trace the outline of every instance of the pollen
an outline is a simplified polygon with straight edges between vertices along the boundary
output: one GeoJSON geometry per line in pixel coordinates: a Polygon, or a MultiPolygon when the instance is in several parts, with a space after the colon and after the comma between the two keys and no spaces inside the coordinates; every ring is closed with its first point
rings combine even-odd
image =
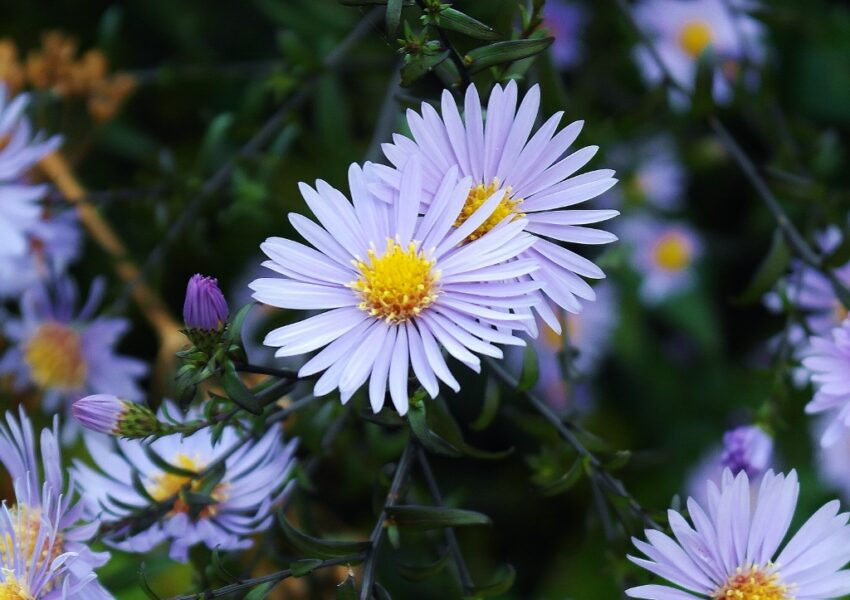
{"type": "Polygon", "coordinates": [[[765,569],[755,565],[748,568],[738,568],[735,574],[731,575],[724,586],[716,591],[711,597],[714,600],[792,600],[792,596],[787,586],[780,581],[779,574],[775,572],[772,565],[767,565],[765,569]]]}
{"type": "Polygon", "coordinates": [[[680,271],[686,268],[690,265],[692,258],[692,247],[689,241],[685,236],[678,232],[672,232],[664,235],[656,242],[653,253],[654,260],[658,266],[665,271],[674,272],[680,271]]]}
{"type": "MultiPolygon", "coordinates": [[[[483,236],[507,218],[513,216],[512,220],[525,216],[518,208],[522,202],[522,198],[516,199],[512,197],[512,188],[509,186],[504,188],[504,197],[486,221],[467,237],[464,243],[473,241],[483,236]]],[[[482,183],[472,188],[469,193],[462,209],[453,225],[459,227],[494,194],[500,189],[500,181],[496,177],[487,185],[482,183]]]]}
{"type": "Polygon", "coordinates": [[[32,600],[33,598],[26,590],[25,584],[19,583],[11,573],[4,573],[6,580],[0,583],[0,600],[32,600]]]}
{"type": "Polygon", "coordinates": [[[418,249],[416,242],[410,242],[406,249],[396,240],[388,239],[384,252],[379,257],[373,246],[368,252],[366,260],[357,259],[352,262],[361,274],[360,278],[348,284],[362,299],[358,307],[372,316],[385,320],[391,324],[398,324],[414,318],[436,301],[439,293],[438,284],[440,273],[435,267],[436,261],[428,257],[425,251],[418,249]]]}
{"type": "MultiPolygon", "coordinates": [[[[153,484],[146,489],[148,493],[156,502],[161,502],[177,496],[170,514],[189,513],[189,505],[183,498],[179,497],[181,491],[186,490],[196,492],[201,488],[202,478],[176,473],[166,472],[153,478],[153,484]]],[[[200,459],[191,457],[183,453],[179,453],[171,463],[183,470],[199,473],[207,466],[200,459]]],[[[215,487],[210,497],[217,502],[224,502],[227,498],[227,484],[220,484],[215,487]]],[[[215,504],[210,504],[202,509],[199,517],[204,518],[214,516],[217,510],[215,504]]]]}
{"type": "MultiPolygon", "coordinates": [[[[4,537],[0,537],[0,563],[8,565],[13,565],[20,560],[28,570],[35,562],[35,568],[40,570],[43,565],[50,563],[64,552],[61,536],[55,537],[52,547],[47,542],[40,548],[41,556],[35,556],[41,525],[41,510],[20,504],[11,507],[9,511],[11,519],[13,534],[7,533],[4,537]]],[[[27,600],[32,597],[25,590],[25,583],[19,583],[14,577],[7,573],[7,578],[0,586],[0,600],[15,600],[22,599],[27,600]]]]}
{"type": "Polygon", "coordinates": [[[42,389],[54,389],[68,391],[80,388],[85,381],[88,370],[79,336],[73,329],[66,325],[55,322],[48,322],[41,325],[26,345],[23,358],[30,368],[32,380],[42,389]]]}
{"type": "Polygon", "coordinates": [[[712,31],[708,24],[702,21],[690,21],[683,26],[680,32],[679,39],[679,44],[686,54],[695,59],[699,57],[712,42],[713,36],[712,31]]]}

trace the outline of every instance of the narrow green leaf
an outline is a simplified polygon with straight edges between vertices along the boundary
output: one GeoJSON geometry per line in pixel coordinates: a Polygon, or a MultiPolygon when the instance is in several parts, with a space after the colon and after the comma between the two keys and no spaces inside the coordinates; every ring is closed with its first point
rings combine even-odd
{"type": "Polygon", "coordinates": [[[225,371],[222,380],[223,387],[229,398],[236,404],[242,408],[254,414],[258,415],[262,413],[262,408],[254,395],[246,387],[239,376],[232,362],[228,361],[225,364],[225,371]]]}
{"type": "Polygon", "coordinates": [[[420,582],[431,578],[442,572],[448,563],[450,554],[447,550],[443,555],[434,562],[426,565],[413,565],[402,563],[397,564],[396,570],[404,578],[414,582],[420,582]]]}
{"type": "Polygon", "coordinates": [[[246,595],[245,594],[244,600],[264,600],[270,593],[276,582],[266,582],[254,588],[246,595]]]}
{"type": "Polygon", "coordinates": [[[148,583],[147,580],[144,569],[146,564],[142,563],[139,568],[139,575],[140,585],[145,594],[152,600],[160,600],[160,598],[153,590],[148,583]]]}
{"type": "Polygon", "coordinates": [[[539,376],[539,367],[537,354],[532,344],[528,344],[524,349],[523,360],[523,366],[521,376],[517,386],[517,391],[524,392],[532,389],[537,383],[539,376]]]}
{"type": "Polygon", "coordinates": [[[543,489],[542,493],[547,496],[554,496],[565,492],[572,488],[582,475],[583,470],[581,461],[576,461],[565,474],[553,483],[543,489]]]}
{"type": "Polygon", "coordinates": [[[311,558],[307,559],[299,560],[290,564],[290,569],[292,572],[293,577],[302,577],[310,573],[320,566],[324,562],[320,559],[316,559],[311,558]]]}
{"type": "Polygon", "coordinates": [[[606,461],[604,466],[608,470],[616,470],[622,468],[627,465],[631,458],[631,451],[627,450],[620,450],[615,453],[613,457],[606,461]]]}
{"type": "Polygon", "coordinates": [[[492,522],[487,515],[475,511],[437,506],[407,505],[388,507],[387,512],[390,519],[401,528],[424,530],[463,526],[480,525],[487,525],[492,522]]]}
{"type": "Polygon", "coordinates": [[[441,28],[458,32],[473,38],[487,40],[497,39],[499,35],[495,30],[483,23],[453,8],[446,8],[439,13],[438,24],[441,28]]]}
{"type": "Polygon", "coordinates": [[[213,118],[201,143],[200,150],[198,154],[198,161],[197,168],[203,171],[212,167],[220,161],[220,155],[224,149],[225,137],[232,126],[234,122],[234,116],[229,113],[222,113],[213,118]]]}
{"type": "Polygon", "coordinates": [[[290,524],[283,513],[279,511],[278,519],[286,539],[297,549],[308,556],[324,559],[334,558],[362,553],[370,548],[370,541],[362,542],[354,541],[350,542],[323,540],[307,535],[290,524]]]}
{"type": "Polygon", "coordinates": [[[430,430],[426,413],[425,402],[411,405],[407,417],[413,433],[424,447],[429,451],[436,454],[455,457],[461,456],[461,452],[451,444],[430,430]]]}
{"type": "Polygon", "coordinates": [[[465,58],[470,73],[476,73],[490,67],[536,55],[544,50],[553,42],[554,38],[550,37],[542,38],[504,41],[477,48],[469,52],[465,58]]]}
{"type": "Polygon", "coordinates": [[[483,430],[490,426],[497,414],[500,406],[501,395],[499,386],[491,376],[487,379],[484,397],[484,401],[481,412],[477,418],[470,424],[470,428],[477,431],[483,430]]]}
{"type": "Polygon", "coordinates": [[[142,446],[147,457],[159,468],[171,474],[191,478],[197,476],[197,472],[189,469],[186,469],[176,466],[164,459],[152,449],[150,445],[144,444],[142,446]]]}
{"type": "Polygon", "coordinates": [[[241,307],[237,312],[230,320],[225,335],[225,340],[229,343],[234,343],[241,344],[241,331],[245,321],[250,311],[257,304],[252,302],[241,307]]]}
{"type": "Polygon", "coordinates": [[[698,60],[695,78],[695,84],[693,96],[692,110],[695,115],[705,115],[710,114],[714,107],[713,87],[716,68],[716,58],[709,47],[698,60]]]}
{"type": "Polygon", "coordinates": [[[781,230],[776,229],[773,234],[770,248],[758,267],[752,279],[743,292],[735,299],[738,304],[751,304],[760,301],[763,295],[769,291],[780,277],[786,272],[791,256],[791,252],[781,230]]]}
{"type": "Polygon", "coordinates": [[[386,7],[386,29],[388,36],[392,39],[395,37],[401,16],[402,8],[403,4],[402,0],[387,0],[386,7]]]}
{"type": "Polygon", "coordinates": [[[513,566],[507,565],[504,573],[498,576],[494,581],[487,585],[474,587],[465,598],[476,598],[501,595],[507,592],[512,587],[516,577],[516,572],[513,566]]]}
{"type": "Polygon", "coordinates": [[[229,571],[224,564],[223,558],[218,547],[211,552],[211,563],[215,573],[219,575],[223,579],[229,583],[241,581],[229,571]]]}
{"type": "Polygon", "coordinates": [[[401,85],[406,87],[422,77],[442,63],[449,57],[450,51],[446,50],[440,53],[415,56],[408,56],[404,65],[401,70],[401,85]]]}

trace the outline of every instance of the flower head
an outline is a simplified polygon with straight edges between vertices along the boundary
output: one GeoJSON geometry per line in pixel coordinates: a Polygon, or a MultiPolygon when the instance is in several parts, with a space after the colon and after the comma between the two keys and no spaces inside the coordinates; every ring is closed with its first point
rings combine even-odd
{"type": "Polygon", "coordinates": [[[664,210],[673,210],[681,206],[685,187],[685,170],[676,153],[673,140],[667,137],[658,137],[619,148],[610,154],[611,162],[628,173],[622,184],[614,188],[608,193],[617,206],[625,202],[639,206],[645,204],[664,210]]]}
{"type": "Polygon", "coordinates": [[[11,476],[15,491],[15,503],[10,505],[5,500],[0,508],[0,598],[15,600],[43,600],[86,598],[105,600],[111,597],[98,582],[94,569],[103,565],[109,559],[109,554],[92,552],[87,545],[99,525],[96,520],[81,521],[82,505],[72,502],[76,492],[73,482],[66,489],[57,437],[58,425],[42,431],[40,441],[42,468],[37,464],[36,453],[39,448],[30,422],[22,408],[17,419],[10,413],[6,413],[6,424],[0,423],[0,461],[11,476]]]}
{"type": "Polygon", "coordinates": [[[544,26],[554,38],[551,48],[552,55],[556,64],[562,68],[569,68],[578,62],[581,57],[582,51],[580,36],[587,20],[586,12],[580,4],[567,0],[551,0],[544,5],[544,26]]]}
{"type": "Polygon", "coordinates": [[[708,481],[707,502],[704,506],[690,497],[687,504],[693,527],[677,511],[667,511],[674,539],[657,530],[646,530],[648,543],[635,539],[634,544],[648,558],[628,557],[632,562],[669,581],[672,585],[645,585],[626,590],[628,597],[650,600],[683,600],[703,598],[713,600],[792,600],[796,598],[836,599],[850,593],[850,571],[840,570],[850,559],[850,530],[847,513],[839,514],[839,501],[829,502],[816,512],[783,547],[782,542],[788,532],[796,506],[799,490],[796,472],[792,471],[787,475],[766,473],[753,500],[750,494],[750,483],[745,470],[735,476],[727,469],[722,475],[720,486],[708,481]]]}
{"type": "MultiPolygon", "coordinates": [[[[819,477],[828,486],[837,490],[845,500],[850,500],[850,428],[840,428],[833,442],[827,446],[817,443],[815,450],[816,458],[815,463],[819,477]]],[[[832,421],[831,415],[824,415],[816,420],[812,429],[812,437],[819,440],[832,421]]]]}
{"type": "MultiPolygon", "coordinates": [[[[259,440],[241,439],[233,428],[226,428],[216,444],[209,427],[185,437],[181,434],[162,436],[149,444],[136,440],[116,439],[87,431],[84,439],[98,471],[77,460],[75,464],[76,478],[87,491],[86,506],[88,514],[97,515],[105,522],[119,521],[148,506],[151,499],[168,504],[165,516],[139,533],[120,528],[105,541],[112,546],[128,552],[146,552],[162,542],[170,542],[170,557],[186,562],[190,546],[202,543],[211,549],[231,550],[249,548],[252,544],[250,536],[269,527],[272,512],[288,491],[287,481],[292,468],[296,441],[284,443],[280,427],[271,427],[259,440]],[[219,462],[223,461],[223,471],[209,493],[208,502],[196,506],[184,495],[184,491],[201,492],[206,470],[219,462]],[[148,457],[151,451],[157,456],[155,461],[148,457]],[[145,489],[139,490],[137,482],[145,489]]],[[[174,405],[168,403],[160,415],[185,422],[201,418],[201,412],[194,408],[182,417],[174,405]]]]}
{"type": "Polygon", "coordinates": [[[184,303],[183,314],[185,324],[189,328],[209,331],[221,329],[228,317],[229,313],[227,303],[220,289],[216,278],[195,274],[189,279],[184,303]]]}
{"type": "Polygon", "coordinates": [[[72,406],[72,414],[79,423],[88,429],[102,433],[125,437],[136,437],[143,438],[155,434],[159,429],[160,425],[156,417],[151,410],[141,404],[120,399],[108,394],[97,394],[84,397],[75,401],[72,406]]]}
{"type": "Polygon", "coordinates": [[[324,371],[313,391],[320,396],[339,388],[344,403],[368,380],[371,405],[376,412],[383,406],[388,380],[391,399],[402,415],[408,410],[408,376],[410,369],[433,398],[438,392],[438,378],[455,390],[460,389],[440,351],[440,345],[461,362],[478,371],[481,363],[475,353],[501,358],[503,352],[492,344],[525,344],[510,333],[534,320],[527,308],[538,300],[532,293],[540,287],[535,281],[516,282],[516,278],[527,278],[537,268],[534,261],[521,255],[535,240],[523,230],[529,221],[508,214],[487,232],[476,234],[503,202],[505,190],[494,191],[458,226],[454,226],[470,195],[471,179],[457,180],[457,168],[449,169],[429,203],[429,211],[421,217],[423,171],[414,159],[401,174],[400,191],[388,203],[372,195],[363,171],[355,164],[348,170],[353,205],[339,192],[320,180],[314,189],[301,183],[301,192],[321,226],[297,214],[289,215],[294,228],[316,248],[281,238],[270,238],[260,247],[271,259],[263,264],[283,276],[251,282],[255,300],[281,308],[326,311],[302,321],[271,331],[264,343],[278,348],[276,357],[293,356],[325,347],[299,370],[302,377],[324,371]]]}
{"type": "Polygon", "coordinates": [[[9,320],[5,325],[5,335],[13,343],[0,360],[0,373],[11,374],[18,388],[33,387],[43,392],[45,410],[56,410],[63,401],[71,401],[89,393],[114,393],[132,400],[142,397],[136,380],[147,372],[144,362],[116,354],[114,347],[129,325],[128,320],[117,318],[95,317],[94,313],[102,295],[103,287],[101,279],[96,281],[82,310],[77,313],[77,288],[70,279],[59,279],[52,291],[42,284],[26,292],[21,301],[21,318],[9,320]]]}
{"type": "MultiPolygon", "coordinates": [[[[640,26],[649,36],[664,66],[678,85],[688,90],[693,90],[698,62],[710,58],[714,67],[713,84],[713,96],[717,102],[729,102],[735,84],[743,75],[749,83],[754,80],[755,74],[742,72],[747,63],[760,64],[765,58],[762,38],[763,26],[744,12],[757,5],[746,0],[642,0],[636,9],[635,16],[640,26]]],[[[635,54],[645,79],[652,84],[659,84],[665,76],[651,51],[640,46],[635,54]]],[[[673,92],[670,98],[680,106],[688,101],[680,94],[673,92]]]]}
{"type": "MultiPolygon", "coordinates": [[[[518,106],[517,87],[513,80],[504,87],[497,85],[491,91],[485,120],[476,86],[470,85],[466,92],[463,119],[449,91],[443,92],[441,114],[424,102],[420,114],[409,109],[406,118],[414,139],[397,134],[382,148],[391,165],[369,165],[369,171],[382,182],[370,188],[384,200],[392,203],[402,183],[402,172],[413,159],[422,165],[422,211],[430,213],[433,199],[449,171],[455,169],[472,182],[462,208],[453,221],[454,228],[463,227],[469,215],[497,193],[499,202],[486,219],[462,239],[462,243],[469,243],[506,221],[527,221],[525,229],[537,239],[518,256],[536,261],[540,267],[529,276],[543,286],[540,292],[566,311],[580,312],[583,300],[594,300],[594,291],[581,277],[596,279],[604,277],[603,272],[591,261],[550,240],[578,244],[605,244],[617,239],[610,232],[585,226],[612,218],[619,213],[612,210],[576,210],[571,208],[606,191],[616,183],[611,170],[600,170],[574,175],[596,155],[597,146],[586,147],[564,156],[579,134],[584,122],[575,122],[557,132],[563,113],[556,113],[531,135],[539,109],[540,91],[538,86],[532,86],[518,106]]],[[[558,331],[561,325],[547,302],[539,302],[535,308],[549,326],[558,331]]]]}
{"type": "Polygon", "coordinates": [[[827,413],[830,422],[823,432],[821,440],[822,445],[828,446],[836,442],[850,426],[850,319],[824,336],[814,336],[809,339],[809,347],[803,351],[803,366],[817,390],[813,398],[806,407],[806,413],[827,413]]]}
{"type": "Polygon", "coordinates": [[[624,223],[621,232],[625,244],[631,247],[631,263],[643,278],[640,290],[644,300],[651,304],[659,303],[674,294],[687,290],[694,283],[694,264],[701,251],[701,242],[694,232],[686,225],[679,223],[668,223],[641,215],[632,218],[624,223]]]}

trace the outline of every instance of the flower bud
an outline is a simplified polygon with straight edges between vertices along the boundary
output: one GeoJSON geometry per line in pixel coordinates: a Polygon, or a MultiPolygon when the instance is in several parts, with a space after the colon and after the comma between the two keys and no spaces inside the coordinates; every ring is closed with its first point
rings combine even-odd
{"type": "Polygon", "coordinates": [[[72,412],[76,420],[85,427],[94,431],[111,435],[129,438],[143,438],[157,433],[160,429],[160,423],[152,411],[143,405],[120,399],[115,396],[106,394],[97,394],[84,397],[74,402],[72,412]]]}
{"type": "Polygon", "coordinates": [[[196,273],[189,280],[186,293],[183,312],[184,321],[187,328],[193,330],[215,331],[221,329],[227,320],[229,313],[227,303],[217,283],[217,278],[207,277],[196,273]]]}

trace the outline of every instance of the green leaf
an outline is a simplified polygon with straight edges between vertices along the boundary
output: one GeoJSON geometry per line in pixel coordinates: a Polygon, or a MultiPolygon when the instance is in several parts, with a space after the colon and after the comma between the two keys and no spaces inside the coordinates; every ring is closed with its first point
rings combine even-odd
{"type": "Polygon", "coordinates": [[[567,491],[574,486],[581,476],[583,471],[583,467],[582,462],[577,459],[566,473],[553,483],[543,489],[542,493],[547,496],[553,496],[558,495],[567,491]]]}
{"type": "Polygon", "coordinates": [[[256,398],[247,388],[242,381],[237,372],[234,365],[230,360],[225,363],[225,371],[222,380],[223,387],[229,398],[236,404],[247,411],[257,415],[262,414],[262,408],[259,402],[256,398]]]}
{"type": "Polygon", "coordinates": [[[387,35],[392,39],[396,34],[401,16],[402,8],[403,4],[402,0],[387,0],[386,7],[387,5],[385,18],[387,35]]]}
{"type": "Polygon", "coordinates": [[[487,515],[475,511],[437,506],[407,505],[387,507],[387,515],[398,527],[419,530],[425,530],[474,525],[488,525],[492,522],[487,515]]]}
{"type": "Polygon", "coordinates": [[[528,344],[525,348],[523,356],[523,366],[521,375],[517,387],[517,391],[524,392],[532,389],[537,383],[539,376],[539,367],[537,354],[532,344],[528,344]]]}
{"type": "Polygon", "coordinates": [[[237,312],[230,320],[224,338],[229,343],[227,344],[234,343],[241,344],[241,331],[245,321],[250,311],[256,304],[252,302],[241,307],[237,312]]]}
{"type": "Polygon", "coordinates": [[[145,563],[142,563],[139,568],[139,575],[140,585],[145,594],[152,600],[160,600],[160,598],[153,590],[150,586],[148,582],[144,571],[145,567],[145,563]]]}
{"type": "Polygon", "coordinates": [[[616,470],[622,468],[627,465],[631,458],[631,451],[627,450],[619,450],[609,460],[605,462],[604,467],[608,470],[616,470]]]}
{"type": "Polygon", "coordinates": [[[424,581],[433,577],[440,573],[448,563],[450,554],[447,550],[437,561],[426,565],[412,565],[403,563],[399,563],[396,568],[397,572],[404,578],[414,582],[419,582],[424,581]]]}
{"type": "Polygon", "coordinates": [[[310,558],[308,559],[299,560],[290,564],[290,569],[292,572],[293,577],[302,577],[310,573],[323,564],[323,560],[310,558]]]}
{"type": "Polygon", "coordinates": [[[544,50],[553,42],[554,38],[550,37],[543,38],[504,41],[477,48],[469,52],[464,59],[468,66],[469,73],[473,74],[490,67],[536,55],[544,50]]]}
{"type": "Polygon", "coordinates": [[[152,449],[150,445],[142,444],[145,453],[149,460],[154,463],[154,465],[168,473],[184,477],[193,478],[197,476],[198,472],[188,469],[186,469],[176,466],[164,459],[152,449]]]}
{"type": "Polygon", "coordinates": [[[236,582],[240,580],[228,570],[224,564],[221,553],[218,547],[211,552],[211,563],[215,573],[219,575],[223,579],[229,583],[236,582]]]}
{"type": "Polygon", "coordinates": [[[248,594],[244,596],[244,600],[264,600],[269,594],[276,583],[277,582],[266,582],[252,589],[248,594]]]}
{"type": "Polygon", "coordinates": [[[401,70],[401,85],[407,87],[417,80],[424,76],[447,59],[450,55],[450,51],[446,50],[442,52],[434,54],[424,54],[416,56],[408,56],[401,70]]]}
{"type": "Polygon", "coordinates": [[[692,110],[694,114],[702,116],[710,114],[714,108],[714,102],[713,89],[716,66],[716,57],[710,48],[702,54],[697,63],[693,96],[692,110]]]}
{"type": "Polygon", "coordinates": [[[472,588],[466,598],[473,598],[502,595],[508,591],[512,587],[516,577],[516,572],[513,566],[507,565],[504,573],[497,577],[494,581],[489,584],[472,588]]]}
{"type": "Polygon", "coordinates": [[[497,39],[499,35],[495,30],[483,23],[453,8],[446,8],[439,13],[438,20],[438,25],[442,28],[458,32],[473,38],[487,40],[497,39]]]}
{"type": "Polygon", "coordinates": [[[424,401],[423,403],[411,404],[407,416],[412,431],[422,445],[429,451],[436,454],[455,457],[461,456],[461,452],[445,440],[432,432],[429,426],[424,401]]]}
{"type": "Polygon", "coordinates": [[[287,539],[296,549],[309,556],[323,559],[327,559],[359,554],[368,550],[371,545],[368,541],[364,542],[354,541],[348,542],[323,540],[307,535],[290,524],[283,513],[279,511],[278,519],[284,534],[287,539]]]}
{"type": "Polygon", "coordinates": [[[481,412],[477,418],[470,424],[470,428],[474,430],[479,431],[486,429],[494,420],[499,410],[501,395],[499,386],[492,377],[487,379],[484,397],[484,401],[481,412]]]}
{"type": "Polygon", "coordinates": [[[749,304],[759,302],[764,294],[770,291],[778,279],[786,272],[791,256],[791,251],[781,230],[777,228],[773,234],[770,248],[758,267],[752,279],[743,292],[734,300],[739,304],[749,304]]]}
{"type": "Polygon", "coordinates": [[[429,420],[433,433],[446,441],[463,454],[470,457],[487,460],[497,460],[505,457],[513,453],[513,447],[502,451],[488,451],[479,449],[470,445],[464,440],[461,429],[445,403],[441,398],[437,398],[431,404],[432,409],[429,414],[429,420]]]}
{"type": "Polygon", "coordinates": [[[213,167],[221,162],[226,136],[234,122],[234,116],[229,113],[223,113],[216,116],[211,122],[201,143],[200,150],[198,154],[198,160],[197,168],[203,172],[213,167]]]}

